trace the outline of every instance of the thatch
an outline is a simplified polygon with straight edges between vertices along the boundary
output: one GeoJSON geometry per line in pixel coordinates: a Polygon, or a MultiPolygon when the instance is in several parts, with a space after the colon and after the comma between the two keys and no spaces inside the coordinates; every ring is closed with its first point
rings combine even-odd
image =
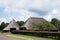
{"type": "MultiPolygon", "coordinates": [[[[49,22],[42,18],[30,17],[25,23],[23,26],[20,27],[25,27],[29,30],[33,30],[38,29],[40,28],[35,28],[35,25],[34,27],[32,23],[49,23],[49,22]]],[[[52,30],[55,30],[56,28],[53,24],[52,30]]],[[[51,22],[50,24],[52,25],[51,22]]],[[[47,28],[46,27],[46,29],[47,29],[47,28]]]]}
{"type": "Polygon", "coordinates": [[[19,30],[20,25],[19,27],[18,23],[16,23],[14,19],[13,19],[6,28],[2,29],[5,30],[10,30],[10,28],[16,28],[16,30],[19,30]]]}

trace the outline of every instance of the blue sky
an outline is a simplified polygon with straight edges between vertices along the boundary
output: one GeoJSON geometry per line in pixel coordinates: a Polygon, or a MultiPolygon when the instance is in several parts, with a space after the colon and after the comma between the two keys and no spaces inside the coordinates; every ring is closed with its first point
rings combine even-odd
{"type": "Polygon", "coordinates": [[[60,19],[60,0],[0,0],[0,23],[3,22],[8,22],[12,20],[13,19],[15,19],[17,21],[23,20],[24,21],[28,19],[30,17],[41,17],[47,20],[47,21],[51,21],[52,18],[55,18],[60,19]]]}

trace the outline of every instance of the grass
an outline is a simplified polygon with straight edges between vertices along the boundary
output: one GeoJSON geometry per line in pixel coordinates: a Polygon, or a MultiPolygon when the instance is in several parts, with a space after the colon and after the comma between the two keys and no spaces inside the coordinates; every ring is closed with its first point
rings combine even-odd
{"type": "Polygon", "coordinates": [[[18,40],[54,40],[56,39],[46,38],[38,37],[32,36],[22,35],[16,34],[6,33],[2,33],[4,34],[8,37],[12,38],[16,38],[18,40]]]}

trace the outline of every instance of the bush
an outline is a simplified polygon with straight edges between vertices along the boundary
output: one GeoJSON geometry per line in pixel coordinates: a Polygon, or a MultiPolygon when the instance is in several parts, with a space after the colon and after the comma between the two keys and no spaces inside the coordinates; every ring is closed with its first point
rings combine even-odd
{"type": "Polygon", "coordinates": [[[20,34],[32,36],[43,37],[47,38],[45,37],[49,38],[53,38],[58,39],[60,38],[60,33],[59,32],[55,32],[43,31],[39,31],[27,30],[15,30],[17,31],[13,31],[10,33],[16,34],[20,34]]]}

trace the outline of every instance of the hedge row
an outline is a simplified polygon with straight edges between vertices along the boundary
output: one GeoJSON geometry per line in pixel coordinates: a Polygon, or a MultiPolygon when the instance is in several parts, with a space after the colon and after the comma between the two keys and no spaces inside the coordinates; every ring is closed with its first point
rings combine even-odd
{"type": "Polygon", "coordinates": [[[56,38],[60,38],[60,33],[59,32],[55,32],[43,31],[31,31],[25,30],[27,31],[23,30],[25,31],[21,30],[19,31],[13,31],[10,33],[17,34],[21,34],[33,36],[43,37],[47,37],[56,38]]]}

